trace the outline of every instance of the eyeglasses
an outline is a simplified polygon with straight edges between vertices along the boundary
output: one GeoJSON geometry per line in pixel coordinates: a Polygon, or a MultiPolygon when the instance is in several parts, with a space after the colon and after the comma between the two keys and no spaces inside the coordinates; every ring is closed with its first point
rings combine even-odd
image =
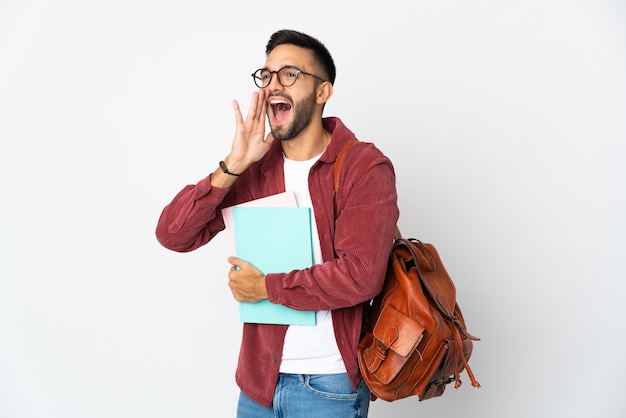
{"type": "Polygon", "coordinates": [[[284,87],[289,87],[295,84],[299,75],[302,74],[314,77],[324,82],[327,81],[320,77],[303,71],[291,66],[286,66],[276,71],[270,71],[266,69],[259,69],[252,74],[253,79],[258,88],[264,88],[270,85],[273,74],[277,75],[278,82],[284,87]]]}

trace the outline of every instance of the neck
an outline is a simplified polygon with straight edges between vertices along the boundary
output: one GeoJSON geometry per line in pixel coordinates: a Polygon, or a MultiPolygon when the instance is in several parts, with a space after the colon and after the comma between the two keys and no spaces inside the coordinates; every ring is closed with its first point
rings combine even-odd
{"type": "Polygon", "coordinates": [[[308,160],[322,153],[326,148],[330,142],[332,134],[324,129],[320,119],[319,123],[312,124],[300,133],[298,136],[288,140],[281,141],[282,150],[286,157],[292,160],[301,161],[308,160]]]}

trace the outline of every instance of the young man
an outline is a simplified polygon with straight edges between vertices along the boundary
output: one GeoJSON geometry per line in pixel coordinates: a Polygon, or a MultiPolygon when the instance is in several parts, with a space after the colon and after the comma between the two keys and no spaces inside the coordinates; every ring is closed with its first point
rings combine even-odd
{"type": "Polygon", "coordinates": [[[267,44],[265,66],[252,74],[259,91],[255,91],[245,120],[236,101],[232,102],[237,123],[231,151],[205,179],[183,188],[163,210],[156,231],[159,242],[169,249],[183,252],[193,250],[205,244],[226,227],[220,214],[222,208],[286,191],[294,191],[298,205],[313,208],[314,266],[288,273],[272,272],[265,275],[245,260],[230,256],[229,285],[236,301],[256,302],[264,299],[296,309],[316,311],[317,324],[313,326],[292,326],[245,323],[236,375],[241,392],[237,417],[367,417],[370,393],[360,378],[356,357],[361,328],[363,304],[379,293],[382,287],[398,215],[395,176],[391,162],[372,143],[358,142],[347,151],[341,165],[340,181],[336,196],[337,216],[334,212],[333,167],[340,150],[356,136],[337,118],[322,118],[323,106],[332,97],[335,72],[333,59],[324,45],[314,38],[296,31],[282,30],[273,34],[267,44]],[[265,136],[265,117],[272,131],[265,136]]]}

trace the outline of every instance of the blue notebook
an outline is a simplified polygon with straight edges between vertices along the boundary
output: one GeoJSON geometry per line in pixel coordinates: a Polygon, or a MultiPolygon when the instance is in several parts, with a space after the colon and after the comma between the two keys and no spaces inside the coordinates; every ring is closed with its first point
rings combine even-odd
{"type": "MultiPolygon", "coordinates": [[[[235,242],[235,250],[238,257],[251,263],[265,274],[272,273],[287,273],[296,269],[303,269],[309,267],[313,264],[313,258],[311,224],[311,208],[291,207],[233,207],[233,222],[235,242]]],[[[242,322],[276,324],[299,325],[316,325],[316,311],[298,311],[282,305],[271,303],[268,299],[255,303],[240,302],[240,318],[242,322]]]]}

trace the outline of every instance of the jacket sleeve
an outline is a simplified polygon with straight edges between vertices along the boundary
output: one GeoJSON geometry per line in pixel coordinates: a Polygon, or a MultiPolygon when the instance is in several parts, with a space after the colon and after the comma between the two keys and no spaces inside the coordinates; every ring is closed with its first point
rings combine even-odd
{"type": "Polygon", "coordinates": [[[304,270],[300,270],[285,274],[267,274],[266,285],[271,302],[282,304],[295,309],[306,310],[338,309],[357,305],[372,298],[379,293],[382,288],[399,213],[395,183],[395,174],[391,162],[377,149],[361,147],[361,151],[344,160],[342,167],[347,165],[343,184],[337,194],[338,209],[333,244],[336,255],[334,259],[304,270]]]}
{"type": "Polygon", "coordinates": [[[156,234],[157,240],[166,248],[180,252],[186,252],[194,250],[210,241],[217,233],[225,228],[219,209],[222,205],[229,190],[211,187],[210,175],[196,184],[185,186],[163,210],[157,223],[156,234]]]}

